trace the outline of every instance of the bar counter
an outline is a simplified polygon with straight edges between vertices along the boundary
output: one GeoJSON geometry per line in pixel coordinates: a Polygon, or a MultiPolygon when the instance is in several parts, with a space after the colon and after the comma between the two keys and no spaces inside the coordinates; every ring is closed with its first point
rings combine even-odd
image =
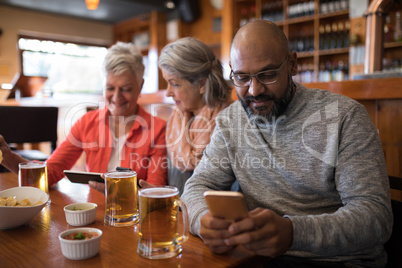
{"type": "MultiPolygon", "coordinates": [[[[161,267],[165,268],[174,267],[259,267],[266,258],[255,256],[243,248],[239,247],[229,254],[221,255],[214,254],[205,246],[200,238],[190,235],[189,240],[183,244],[183,252],[175,258],[159,260],[150,260],[142,257],[137,254],[138,235],[135,227],[113,227],[105,226],[103,222],[105,210],[105,199],[104,195],[92,189],[88,185],[72,183],[66,177],[49,189],[51,203],[43,208],[35,218],[27,224],[13,229],[0,230],[0,267],[113,267],[161,267]],[[87,226],[101,229],[103,233],[99,254],[92,258],[84,260],[68,260],[62,254],[58,237],[61,232],[75,227],[71,226],[66,222],[63,207],[69,204],[79,202],[91,202],[99,204],[95,222],[87,226]]],[[[0,173],[0,191],[18,186],[16,173],[0,173]]]]}

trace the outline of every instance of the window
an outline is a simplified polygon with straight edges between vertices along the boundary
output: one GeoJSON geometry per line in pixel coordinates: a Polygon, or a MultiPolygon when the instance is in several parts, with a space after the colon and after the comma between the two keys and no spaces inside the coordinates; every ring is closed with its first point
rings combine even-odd
{"type": "Polygon", "coordinates": [[[48,78],[43,87],[43,91],[49,94],[60,93],[84,93],[101,94],[103,89],[102,82],[102,64],[107,51],[105,47],[94,46],[45,40],[41,40],[29,38],[20,38],[18,43],[22,58],[22,73],[26,76],[40,76],[48,78]]]}

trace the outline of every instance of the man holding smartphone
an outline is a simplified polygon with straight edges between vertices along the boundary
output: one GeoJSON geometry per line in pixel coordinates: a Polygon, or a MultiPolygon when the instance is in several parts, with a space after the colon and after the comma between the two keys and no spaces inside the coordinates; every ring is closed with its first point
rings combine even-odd
{"type": "Polygon", "coordinates": [[[191,178],[187,181],[182,198],[187,205],[190,219],[190,231],[203,239],[205,244],[215,253],[224,253],[238,245],[242,245],[257,254],[273,258],[266,267],[383,267],[387,261],[383,246],[390,236],[392,227],[392,216],[388,178],[380,140],[377,132],[363,105],[349,98],[320,89],[309,89],[292,81],[292,76],[297,74],[297,54],[289,51],[288,41],[282,30],[271,22],[256,20],[240,28],[233,40],[230,56],[231,79],[234,84],[239,100],[221,112],[216,119],[216,128],[200,162],[191,178]],[[249,210],[249,217],[235,222],[213,217],[203,197],[203,193],[208,190],[228,190],[237,178],[249,210]]]}

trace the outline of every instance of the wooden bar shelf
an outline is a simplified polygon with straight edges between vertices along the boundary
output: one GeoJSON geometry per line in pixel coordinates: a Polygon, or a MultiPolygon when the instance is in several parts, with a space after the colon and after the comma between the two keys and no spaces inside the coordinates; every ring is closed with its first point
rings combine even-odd
{"type": "Polygon", "coordinates": [[[292,24],[296,24],[310,22],[314,22],[314,15],[310,15],[312,16],[307,16],[295,18],[289,19],[284,23],[286,23],[290,25],[292,24]]]}
{"type": "Polygon", "coordinates": [[[384,48],[401,48],[402,46],[402,42],[386,42],[388,43],[384,43],[384,48]]]}
{"type": "Polygon", "coordinates": [[[336,48],[338,49],[333,49],[321,50],[319,51],[319,55],[322,56],[330,55],[343,54],[349,53],[349,48],[336,48]]]}
{"type": "Polygon", "coordinates": [[[341,17],[348,16],[349,14],[349,10],[342,10],[338,11],[324,14],[319,14],[319,19],[324,19],[328,18],[341,17]]]}

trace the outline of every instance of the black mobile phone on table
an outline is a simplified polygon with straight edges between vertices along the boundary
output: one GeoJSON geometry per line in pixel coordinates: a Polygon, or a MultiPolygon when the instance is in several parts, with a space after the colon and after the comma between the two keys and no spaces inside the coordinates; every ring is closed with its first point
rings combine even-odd
{"type": "Polygon", "coordinates": [[[89,181],[94,181],[104,183],[104,179],[102,177],[102,173],[88,172],[80,171],[68,170],[64,170],[63,172],[70,181],[74,183],[79,183],[88,184],[89,181]]]}

